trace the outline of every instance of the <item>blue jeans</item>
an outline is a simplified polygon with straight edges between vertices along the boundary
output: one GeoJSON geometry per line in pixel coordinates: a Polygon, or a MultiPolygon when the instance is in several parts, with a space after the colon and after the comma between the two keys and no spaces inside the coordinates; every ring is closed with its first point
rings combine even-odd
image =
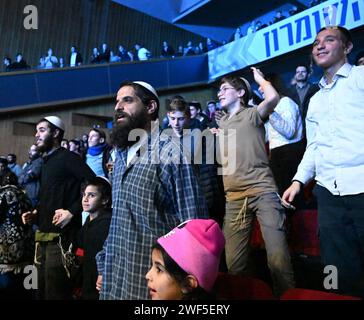
{"type": "Polygon", "coordinates": [[[332,195],[326,188],[316,185],[314,192],[317,198],[318,208],[319,235],[321,255],[324,265],[332,265],[336,267],[338,272],[338,293],[360,296],[364,297],[364,194],[341,196],[332,195]]]}
{"type": "Polygon", "coordinates": [[[226,206],[226,212],[223,229],[226,241],[225,249],[226,257],[226,261],[229,273],[238,274],[242,274],[246,273],[250,246],[250,238],[255,214],[259,222],[266,249],[268,266],[272,277],[274,295],[280,296],[286,290],[295,286],[294,277],[290,256],[286,239],[285,226],[285,213],[276,193],[272,192],[246,198],[246,199],[234,201],[227,201],[226,206]]]}

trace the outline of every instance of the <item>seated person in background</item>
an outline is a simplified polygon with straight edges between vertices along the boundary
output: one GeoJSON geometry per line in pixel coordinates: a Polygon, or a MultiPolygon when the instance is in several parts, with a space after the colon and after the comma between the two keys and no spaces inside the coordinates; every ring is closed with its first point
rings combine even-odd
{"type": "Polygon", "coordinates": [[[94,128],[89,132],[88,139],[88,147],[86,155],[86,163],[92,170],[97,176],[103,176],[108,177],[108,173],[107,164],[109,161],[111,156],[110,154],[112,147],[108,145],[106,139],[106,135],[104,131],[98,128],[94,128]]]}
{"type": "Polygon", "coordinates": [[[15,154],[9,153],[7,156],[8,166],[11,171],[18,177],[21,175],[22,171],[21,165],[17,164],[17,158],[15,154]]]}
{"type": "Polygon", "coordinates": [[[166,42],[168,41],[163,41],[163,43],[161,53],[161,58],[170,58],[174,57],[175,52],[172,46],[171,46],[166,42]]]}
{"type": "MultiPolygon", "coordinates": [[[[200,103],[196,101],[191,101],[193,102],[189,102],[190,113],[191,115],[191,119],[197,120],[199,123],[199,128],[202,130],[206,129],[208,126],[209,122],[209,118],[203,113],[202,112],[200,103]]],[[[191,129],[194,129],[194,127],[191,127],[191,129]]]]}
{"type": "Polygon", "coordinates": [[[195,55],[196,53],[195,54],[195,49],[193,48],[192,43],[191,41],[188,41],[187,45],[184,49],[184,56],[186,56],[195,55]]]}
{"type": "Polygon", "coordinates": [[[101,49],[101,51],[99,57],[100,63],[109,63],[110,61],[110,49],[109,49],[107,44],[105,43],[103,43],[101,49]]]}
{"type": "Polygon", "coordinates": [[[37,69],[44,69],[45,67],[45,56],[41,56],[39,60],[39,65],[38,63],[37,69]]]}
{"type": "Polygon", "coordinates": [[[281,10],[278,10],[278,12],[277,10],[273,20],[273,23],[275,23],[285,19],[286,17],[283,15],[281,10]]]}
{"type": "Polygon", "coordinates": [[[115,55],[113,51],[110,51],[110,63],[120,62],[121,60],[121,58],[117,55],[115,55]]]}
{"type": "Polygon", "coordinates": [[[203,113],[208,117],[209,121],[208,127],[211,128],[217,128],[218,126],[215,120],[216,106],[216,102],[212,100],[207,102],[207,106],[203,113]]]}
{"type": "Polygon", "coordinates": [[[198,54],[202,54],[207,52],[207,46],[206,48],[202,42],[199,42],[198,46],[197,46],[195,51],[197,55],[198,54]]]}
{"type": "Polygon", "coordinates": [[[57,57],[53,55],[53,50],[50,48],[49,48],[46,56],[44,62],[44,68],[48,69],[57,67],[59,62],[57,57]]]}
{"type": "Polygon", "coordinates": [[[214,42],[209,38],[207,38],[206,41],[206,45],[207,51],[213,50],[213,49],[217,48],[217,44],[214,42]]]}
{"type": "Polygon", "coordinates": [[[182,45],[179,45],[178,48],[177,53],[176,51],[175,57],[182,57],[184,54],[184,49],[182,45]]]}
{"type": "Polygon", "coordinates": [[[65,67],[64,58],[60,57],[59,60],[59,68],[64,68],[65,67]]]}
{"type": "Polygon", "coordinates": [[[152,265],[146,276],[147,281],[150,294],[152,300],[204,300],[213,298],[212,289],[218,275],[220,259],[224,247],[225,241],[224,236],[219,226],[214,220],[208,219],[192,219],[181,224],[166,235],[159,238],[152,249],[152,265]]]}
{"type": "Polygon", "coordinates": [[[25,70],[29,69],[29,67],[23,57],[21,53],[18,53],[16,56],[16,60],[13,64],[12,66],[14,70],[25,70]]]}
{"type": "MultiPolygon", "coordinates": [[[[165,116],[162,120],[161,126],[160,124],[162,130],[169,128],[171,128],[170,121],[169,123],[168,110],[167,113],[165,116]]],[[[180,95],[176,95],[174,96],[170,99],[170,103],[171,102],[176,99],[178,100],[182,100],[185,101],[185,99],[180,95]]]]}
{"type": "Polygon", "coordinates": [[[142,61],[147,60],[151,58],[151,52],[149,50],[137,43],[138,44],[135,44],[136,55],[138,58],[138,60],[142,61]]]}
{"type": "Polygon", "coordinates": [[[13,70],[12,59],[7,56],[5,56],[3,60],[3,71],[5,72],[9,72],[13,70]]]}
{"type": "Polygon", "coordinates": [[[129,51],[128,51],[121,45],[119,45],[118,50],[118,56],[120,57],[120,61],[123,62],[129,61],[133,61],[133,54],[129,51]]]}
{"type": "Polygon", "coordinates": [[[233,41],[235,41],[243,37],[243,35],[239,26],[235,31],[235,32],[233,36],[233,41]]]}
{"type": "Polygon", "coordinates": [[[85,154],[87,153],[88,145],[88,138],[89,138],[87,133],[83,133],[81,138],[82,144],[82,153],[85,154]]]}
{"type": "Polygon", "coordinates": [[[92,54],[90,58],[90,63],[92,64],[96,64],[100,63],[100,54],[97,48],[95,48],[97,47],[93,48],[93,50],[92,54]]]}
{"type": "Polygon", "coordinates": [[[82,155],[81,144],[80,140],[76,139],[71,139],[69,142],[69,151],[70,151],[78,155],[83,159],[84,159],[84,155],[83,153],[82,155]]]}
{"type": "Polygon", "coordinates": [[[71,67],[80,66],[83,62],[83,60],[81,54],[77,51],[77,47],[76,46],[72,46],[69,58],[69,66],[71,67]]]}
{"type": "Polygon", "coordinates": [[[89,213],[85,223],[79,232],[77,239],[76,247],[83,249],[82,270],[82,286],[81,299],[86,300],[98,300],[99,296],[99,292],[96,289],[96,282],[98,274],[95,257],[97,252],[101,251],[104,243],[108,234],[111,218],[111,186],[109,181],[103,177],[95,177],[85,183],[82,198],[82,203],[83,211],[89,213]]]}
{"type": "Polygon", "coordinates": [[[250,24],[247,30],[247,34],[250,34],[255,33],[256,29],[256,23],[254,19],[250,24]]]}
{"type": "Polygon", "coordinates": [[[299,10],[297,6],[293,5],[292,6],[289,10],[289,12],[288,10],[290,16],[292,16],[302,11],[300,10],[299,10]]]}
{"type": "Polygon", "coordinates": [[[306,140],[306,134],[305,121],[308,109],[308,106],[311,98],[319,89],[319,85],[310,83],[309,79],[311,72],[311,68],[307,65],[303,64],[299,64],[296,68],[294,77],[291,82],[291,86],[290,91],[291,91],[288,95],[299,105],[300,113],[302,118],[303,130],[303,136],[306,140]]]}
{"type": "Polygon", "coordinates": [[[259,19],[256,23],[256,31],[260,30],[268,26],[265,22],[264,25],[259,19]]]}
{"type": "Polygon", "coordinates": [[[69,141],[66,139],[62,139],[61,143],[61,147],[65,148],[65,149],[69,150],[69,141]]]}

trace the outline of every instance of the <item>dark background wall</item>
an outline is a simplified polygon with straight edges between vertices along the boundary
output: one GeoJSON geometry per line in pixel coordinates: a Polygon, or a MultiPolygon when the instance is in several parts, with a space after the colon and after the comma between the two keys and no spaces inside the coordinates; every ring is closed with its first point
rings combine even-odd
{"type": "Polygon", "coordinates": [[[0,0],[0,58],[9,55],[13,60],[18,52],[22,52],[24,57],[31,66],[38,65],[40,56],[46,53],[50,46],[57,57],[67,57],[71,46],[76,45],[86,61],[88,61],[93,47],[99,47],[105,41],[114,51],[119,43],[129,50],[134,50],[134,44],[139,42],[147,47],[152,53],[154,57],[159,57],[162,41],[166,40],[177,49],[178,44],[184,45],[190,40],[196,45],[201,41],[206,42],[202,37],[125,7],[119,5],[108,0],[0,0]],[[38,10],[38,30],[26,30],[23,25],[24,18],[28,15],[23,13],[25,6],[30,4],[36,6],[38,10]]]}

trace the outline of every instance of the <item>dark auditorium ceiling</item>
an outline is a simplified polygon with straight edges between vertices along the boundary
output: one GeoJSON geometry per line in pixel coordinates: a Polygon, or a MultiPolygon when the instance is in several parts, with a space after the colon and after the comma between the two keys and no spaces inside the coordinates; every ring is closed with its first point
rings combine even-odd
{"type": "Polygon", "coordinates": [[[279,9],[288,10],[293,4],[300,9],[307,8],[308,0],[111,0],[115,2],[167,22],[188,30],[194,33],[217,40],[225,40],[239,26],[246,24],[259,17],[266,16],[270,13],[273,14],[275,10],[279,9]]]}

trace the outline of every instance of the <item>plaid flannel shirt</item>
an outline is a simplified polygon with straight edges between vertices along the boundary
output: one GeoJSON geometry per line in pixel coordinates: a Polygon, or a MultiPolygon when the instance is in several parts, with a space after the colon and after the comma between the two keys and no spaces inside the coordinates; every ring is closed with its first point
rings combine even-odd
{"type": "Polygon", "coordinates": [[[118,150],[113,176],[113,211],[109,234],[102,251],[97,254],[98,271],[103,275],[102,289],[100,293],[100,299],[148,299],[148,291],[145,276],[151,264],[151,248],[157,238],[167,233],[182,222],[188,219],[208,217],[206,202],[191,165],[187,164],[186,159],[182,154],[178,143],[167,137],[152,144],[149,134],[148,145],[150,156],[151,150],[158,151],[160,164],[144,163],[139,159],[127,166],[127,156],[128,150],[118,150]],[[176,164],[179,158],[181,164],[176,164]]]}

